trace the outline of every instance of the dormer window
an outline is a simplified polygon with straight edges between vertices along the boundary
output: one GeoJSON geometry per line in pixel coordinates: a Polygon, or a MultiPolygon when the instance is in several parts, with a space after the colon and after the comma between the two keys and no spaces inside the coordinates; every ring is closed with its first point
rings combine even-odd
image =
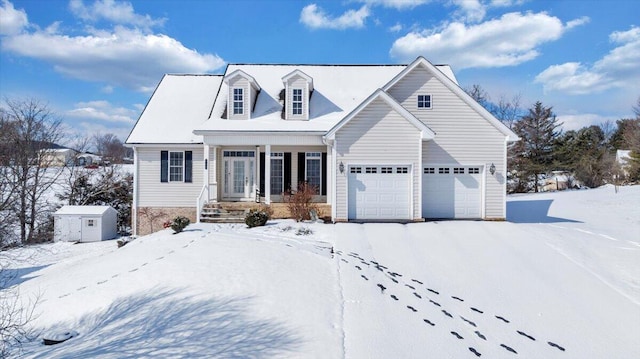
{"type": "Polygon", "coordinates": [[[302,71],[298,70],[294,70],[294,71],[283,77],[282,80],[285,87],[284,106],[283,111],[284,119],[289,120],[310,120],[310,102],[311,94],[313,91],[313,79],[302,71]]]}
{"type": "Polygon", "coordinates": [[[431,95],[418,95],[417,101],[417,105],[418,109],[430,109],[432,108],[432,104],[431,95]]]}
{"type": "Polygon", "coordinates": [[[244,93],[243,88],[234,88],[233,91],[233,114],[236,115],[240,115],[244,114],[244,93]]]}
{"type": "Polygon", "coordinates": [[[303,113],[303,90],[299,88],[295,88],[297,89],[293,89],[292,108],[292,114],[295,115],[302,115],[303,113]]]}

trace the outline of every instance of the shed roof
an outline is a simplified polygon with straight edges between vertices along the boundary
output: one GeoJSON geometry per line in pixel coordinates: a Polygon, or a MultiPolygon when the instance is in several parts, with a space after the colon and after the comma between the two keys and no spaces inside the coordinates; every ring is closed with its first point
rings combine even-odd
{"type": "Polygon", "coordinates": [[[111,209],[115,211],[111,206],[79,205],[65,205],[59,209],[53,214],[58,215],[101,215],[103,214],[111,209]]]}

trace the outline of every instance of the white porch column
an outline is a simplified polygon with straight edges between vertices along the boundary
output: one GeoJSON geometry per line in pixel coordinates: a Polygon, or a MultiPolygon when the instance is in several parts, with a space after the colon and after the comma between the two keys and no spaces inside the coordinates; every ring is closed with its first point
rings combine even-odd
{"type": "Polygon", "coordinates": [[[265,204],[269,205],[271,202],[270,195],[271,195],[270,191],[271,181],[270,177],[271,169],[271,163],[270,159],[271,155],[271,146],[269,145],[265,145],[265,195],[264,193],[265,200],[265,204]]]}
{"type": "Polygon", "coordinates": [[[217,202],[218,198],[218,181],[217,166],[218,168],[217,154],[219,146],[212,146],[213,151],[209,163],[209,172],[211,175],[208,180],[209,186],[209,197],[212,202],[217,202]]]}
{"type": "MultiPolygon", "coordinates": [[[[208,190],[209,182],[209,178],[210,178],[209,174],[210,158],[209,160],[210,154],[210,148],[209,144],[204,143],[204,153],[203,158],[204,162],[203,179],[203,185],[207,187],[208,190]]],[[[209,199],[208,197],[207,200],[209,199]]]]}
{"type": "Polygon", "coordinates": [[[134,160],[134,166],[133,189],[132,208],[131,212],[132,220],[132,233],[134,236],[138,234],[138,200],[139,190],[138,186],[139,178],[139,169],[138,148],[133,146],[134,160]]]}
{"type": "Polygon", "coordinates": [[[327,171],[327,175],[325,177],[328,182],[324,184],[326,187],[326,203],[331,204],[332,202],[332,194],[334,190],[333,185],[333,181],[332,179],[334,175],[335,169],[335,163],[333,155],[332,147],[328,145],[326,146],[327,156],[327,168],[322,169],[323,171],[327,171]]]}

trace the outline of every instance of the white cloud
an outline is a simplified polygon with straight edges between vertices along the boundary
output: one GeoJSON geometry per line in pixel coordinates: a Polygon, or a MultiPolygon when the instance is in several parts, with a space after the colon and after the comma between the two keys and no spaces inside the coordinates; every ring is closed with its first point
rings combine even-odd
{"type": "Polygon", "coordinates": [[[154,26],[163,25],[166,19],[154,19],[148,15],[142,15],[136,14],[131,3],[127,2],[117,2],[113,0],[97,0],[91,5],[87,7],[82,0],[71,0],[69,4],[69,8],[74,15],[86,21],[95,22],[101,20],[106,20],[116,24],[122,24],[131,25],[145,29],[149,29],[154,26]]]}
{"type": "Polygon", "coordinates": [[[0,35],[13,35],[21,32],[28,24],[28,20],[26,12],[22,9],[18,10],[14,8],[13,4],[6,0],[2,0],[2,6],[0,6],[0,35]]]}
{"type": "Polygon", "coordinates": [[[459,7],[459,10],[455,11],[455,15],[469,22],[477,22],[481,21],[484,17],[486,13],[486,6],[482,4],[479,0],[452,0],[453,4],[459,7]]]}
{"type": "Polygon", "coordinates": [[[88,120],[95,120],[105,122],[123,123],[132,125],[139,115],[138,109],[132,109],[121,107],[116,107],[107,101],[102,100],[98,101],[80,102],[74,105],[75,108],[66,112],[66,116],[77,119],[88,120]]]}
{"type": "Polygon", "coordinates": [[[434,62],[449,63],[458,69],[467,68],[482,68],[512,66],[534,59],[539,55],[538,48],[542,44],[559,39],[567,29],[559,18],[543,13],[520,13],[516,12],[504,14],[499,18],[486,21],[476,25],[467,25],[461,22],[454,22],[443,25],[440,29],[429,29],[413,31],[395,41],[390,51],[392,56],[402,61],[408,62],[421,54],[434,62]]]}
{"type": "Polygon", "coordinates": [[[567,22],[566,27],[568,29],[569,29],[586,24],[589,22],[590,22],[590,18],[586,16],[583,16],[583,17],[569,21],[567,22]]]}
{"type": "Polygon", "coordinates": [[[382,6],[388,8],[392,8],[400,10],[412,9],[416,7],[427,3],[432,0],[360,0],[359,2],[365,3],[372,6],[382,6]]]}
{"type": "Polygon", "coordinates": [[[611,116],[604,116],[596,114],[587,113],[583,114],[557,114],[557,120],[562,123],[562,130],[565,131],[574,130],[578,130],[584,127],[595,125],[599,125],[609,120],[614,122],[619,119],[619,117],[611,116]]]}
{"type": "MultiPolygon", "coordinates": [[[[50,63],[56,71],[70,77],[86,81],[103,83],[107,92],[115,87],[123,87],[145,92],[152,91],[162,75],[166,73],[202,73],[214,71],[224,65],[223,59],[214,54],[202,54],[195,50],[187,48],[179,41],[167,35],[150,33],[146,29],[126,27],[121,24],[112,29],[88,28],[84,35],[70,35],[59,33],[57,22],[42,30],[14,33],[2,38],[2,50],[26,57],[34,58],[50,63]]],[[[115,11],[111,12],[96,12],[105,17],[113,17],[122,12],[127,22],[150,25],[146,17],[138,17],[128,5],[124,7],[111,1],[105,0],[99,3],[115,11]]],[[[13,8],[10,3],[4,2],[4,8],[13,8]]],[[[91,9],[97,8],[95,3],[91,9]]]]}
{"type": "Polygon", "coordinates": [[[369,8],[365,5],[357,10],[349,10],[340,16],[338,17],[332,17],[326,14],[324,10],[319,7],[315,4],[311,4],[303,7],[300,17],[300,22],[312,29],[336,29],[359,28],[364,27],[365,21],[370,14],[369,8]]]}
{"type": "Polygon", "coordinates": [[[628,88],[637,90],[640,82],[640,28],[633,26],[630,30],[613,32],[609,37],[610,41],[618,46],[613,49],[601,59],[596,62],[591,66],[577,62],[568,62],[563,64],[550,66],[535,77],[535,82],[543,84],[544,91],[557,91],[572,94],[583,94],[599,92],[611,88],[628,88]]]}
{"type": "Polygon", "coordinates": [[[509,7],[518,5],[522,5],[525,1],[526,0],[493,0],[488,4],[492,7],[509,7]]]}
{"type": "Polygon", "coordinates": [[[391,32],[398,32],[402,30],[403,28],[403,27],[400,23],[396,23],[396,24],[390,27],[389,30],[391,32]]]}

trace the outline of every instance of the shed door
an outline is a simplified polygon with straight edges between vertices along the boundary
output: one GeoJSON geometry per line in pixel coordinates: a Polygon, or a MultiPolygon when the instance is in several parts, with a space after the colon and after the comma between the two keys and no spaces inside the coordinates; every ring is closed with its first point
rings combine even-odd
{"type": "Polygon", "coordinates": [[[482,178],[481,167],[477,166],[427,166],[423,168],[423,197],[422,201],[423,209],[423,217],[428,218],[443,218],[452,219],[481,218],[482,214],[481,209],[482,178]]]}
{"type": "Polygon", "coordinates": [[[80,241],[82,237],[82,223],[80,217],[65,217],[67,224],[66,229],[67,227],[66,239],[63,233],[62,239],[68,241],[80,241]]]}
{"type": "Polygon", "coordinates": [[[350,166],[348,177],[348,219],[380,220],[387,219],[411,219],[410,200],[410,175],[409,166],[350,166]]]}

